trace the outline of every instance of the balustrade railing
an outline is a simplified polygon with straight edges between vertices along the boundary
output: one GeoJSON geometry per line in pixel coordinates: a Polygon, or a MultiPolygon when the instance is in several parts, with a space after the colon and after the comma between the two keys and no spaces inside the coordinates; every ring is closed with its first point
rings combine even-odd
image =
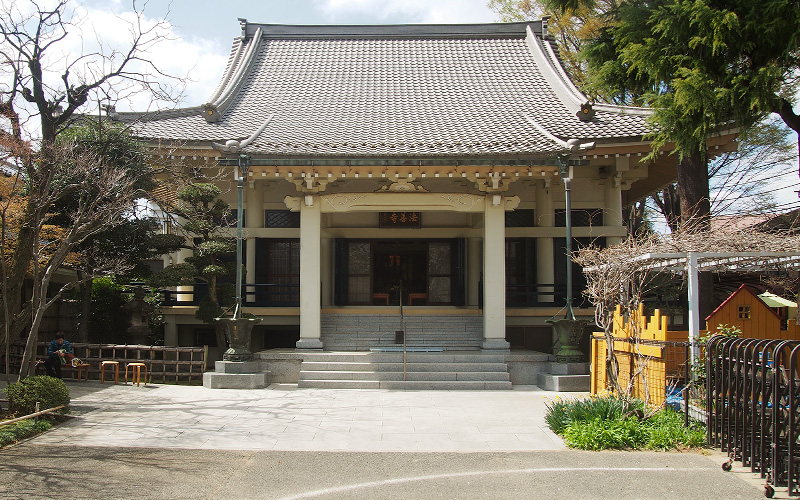
{"type": "MultiPolygon", "coordinates": [[[[510,284],[506,283],[506,303],[507,307],[562,307],[566,302],[566,297],[567,289],[566,285],[554,284],[530,283],[510,284]]],[[[581,290],[577,290],[573,295],[573,304],[577,307],[588,307],[588,304],[584,304],[585,298],[581,295],[581,290]]]]}
{"type": "MultiPolygon", "coordinates": [[[[534,283],[523,283],[521,284],[506,284],[506,306],[511,307],[562,307],[566,302],[566,285],[561,285],[534,283]]],[[[299,307],[300,284],[283,284],[271,283],[269,284],[243,284],[242,298],[245,306],[254,307],[299,307]]],[[[166,306],[197,305],[207,293],[206,284],[198,283],[190,289],[184,290],[161,290],[163,297],[162,304],[166,306]]],[[[578,307],[590,307],[579,290],[573,294],[573,303],[578,307]]],[[[482,307],[483,289],[482,280],[479,284],[479,307],[482,307]]]]}
{"type": "MultiPolygon", "coordinates": [[[[244,284],[242,292],[243,305],[250,307],[299,307],[300,284],[244,284]]],[[[204,284],[199,284],[188,290],[160,290],[163,296],[162,303],[165,306],[197,305],[208,294],[204,284]]]]}

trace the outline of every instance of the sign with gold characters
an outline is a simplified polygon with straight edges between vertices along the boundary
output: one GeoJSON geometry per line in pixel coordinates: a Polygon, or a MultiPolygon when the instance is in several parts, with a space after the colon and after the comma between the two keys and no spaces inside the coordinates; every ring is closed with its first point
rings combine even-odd
{"type": "Polygon", "coordinates": [[[379,228],[420,228],[420,212],[380,212],[379,221],[379,228]]]}

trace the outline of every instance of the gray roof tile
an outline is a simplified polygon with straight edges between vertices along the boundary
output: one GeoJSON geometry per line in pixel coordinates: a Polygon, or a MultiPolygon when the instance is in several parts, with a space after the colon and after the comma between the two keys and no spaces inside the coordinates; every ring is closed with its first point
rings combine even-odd
{"type": "MultiPolygon", "coordinates": [[[[632,140],[648,131],[642,114],[621,114],[599,110],[591,123],[580,122],[571,103],[564,103],[542,72],[553,69],[537,67],[525,38],[524,24],[513,37],[507,24],[494,38],[485,32],[479,36],[453,35],[456,29],[441,30],[416,28],[413,37],[381,34],[359,37],[359,27],[342,27],[338,36],[318,37],[285,34],[287,26],[270,33],[270,25],[259,25],[265,34],[239,89],[217,122],[207,123],[200,110],[165,113],[137,125],[141,137],[196,141],[242,140],[253,134],[270,114],[275,114],[271,123],[247,148],[249,153],[271,156],[331,157],[536,156],[555,152],[559,146],[540,132],[529,122],[528,117],[559,138],[632,140]]],[[[243,58],[231,56],[228,64],[234,71],[243,58]]]]}

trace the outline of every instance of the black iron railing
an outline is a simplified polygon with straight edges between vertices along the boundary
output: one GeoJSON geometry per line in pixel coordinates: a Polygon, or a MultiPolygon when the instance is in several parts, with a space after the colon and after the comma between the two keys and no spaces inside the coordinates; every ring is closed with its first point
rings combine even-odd
{"type": "MultiPolygon", "coordinates": [[[[562,307],[566,302],[566,297],[567,289],[566,285],[562,285],[535,283],[507,284],[506,285],[506,307],[562,307]]],[[[577,290],[572,297],[574,305],[580,307],[589,307],[588,303],[584,305],[585,297],[581,295],[581,290],[577,290]]]]}
{"type": "MultiPolygon", "coordinates": [[[[564,305],[566,300],[566,285],[560,285],[533,283],[535,284],[506,284],[506,306],[511,307],[560,307],[564,305]]],[[[242,292],[243,305],[253,307],[299,307],[300,284],[288,284],[270,283],[268,284],[244,284],[242,292]]],[[[163,297],[163,305],[167,306],[186,305],[197,305],[207,294],[207,288],[205,283],[198,283],[190,290],[161,290],[163,297]]],[[[580,307],[590,307],[579,291],[573,295],[573,304],[580,307]]],[[[479,284],[479,307],[482,308],[483,300],[483,280],[479,284]]]]}
{"type": "Polygon", "coordinates": [[[787,486],[789,495],[797,495],[800,478],[800,417],[798,401],[800,397],[800,378],[797,373],[800,360],[800,341],[755,339],[714,336],[709,341],[705,350],[706,374],[706,404],[708,443],[728,453],[731,461],[740,461],[766,479],[765,494],[771,498],[775,486],[787,486]]]}
{"type": "MultiPolygon", "coordinates": [[[[272,284],[244,284],[242,292],[243,304],[250,307],[299,307],[300,284],[272,284]]],[[[190,290],[183,291],[171,290],[161,290],[163,297],[163,305],[167,306],[190,305],[197,305],[207,294],[206,284],[197,284],[190,290]]]]}

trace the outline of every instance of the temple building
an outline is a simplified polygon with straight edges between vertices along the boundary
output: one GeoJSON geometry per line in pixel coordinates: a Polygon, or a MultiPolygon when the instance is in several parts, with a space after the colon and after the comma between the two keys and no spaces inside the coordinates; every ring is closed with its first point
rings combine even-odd
{"type": "MultiPolygon", "coordinates": [[[[220,182],[226,200],[235,208],[238,162],[248,163],[244,213],[246,244],[245,308],[263,320],[253,333],[253,351],[278,347],[305,350],[360,351],[395,346],[397,330],[405,331],[407,346],[462,350],[529,350],[549,353],[553,344],[552,329],[546,322],[566,305],[565,177],[571,179],[574,244],[610,245],[625,237],[624,208],[675,179],[676,159],[669,151],[649,160],[648,109],[595,104],[579,92],[563,68],[546,19],[525,23],[438,25],[289,26],[241,22],[241,36],[236,38],[219,86],[205,105],[148,115],[123,114],[122,120],[137,120],[137,135],[155,146],[169,144],[178,148],[162,154],[181,157],[194,169],[224,172],[220,182]]],[[[208,343],[210,327],[193,318],[197,291],[181,287],[164,306],[167,345],[208,343]]],[[[576,315],[591,318],[594,314],[582,297],[582,274],[573,272],[576,315]]],[[[733,133],[723,132],[713,139],[711,151],[731,148],[733,133]]],[[[187,256],[180,252],[168,258],[178,262],[187,256]]]]}

